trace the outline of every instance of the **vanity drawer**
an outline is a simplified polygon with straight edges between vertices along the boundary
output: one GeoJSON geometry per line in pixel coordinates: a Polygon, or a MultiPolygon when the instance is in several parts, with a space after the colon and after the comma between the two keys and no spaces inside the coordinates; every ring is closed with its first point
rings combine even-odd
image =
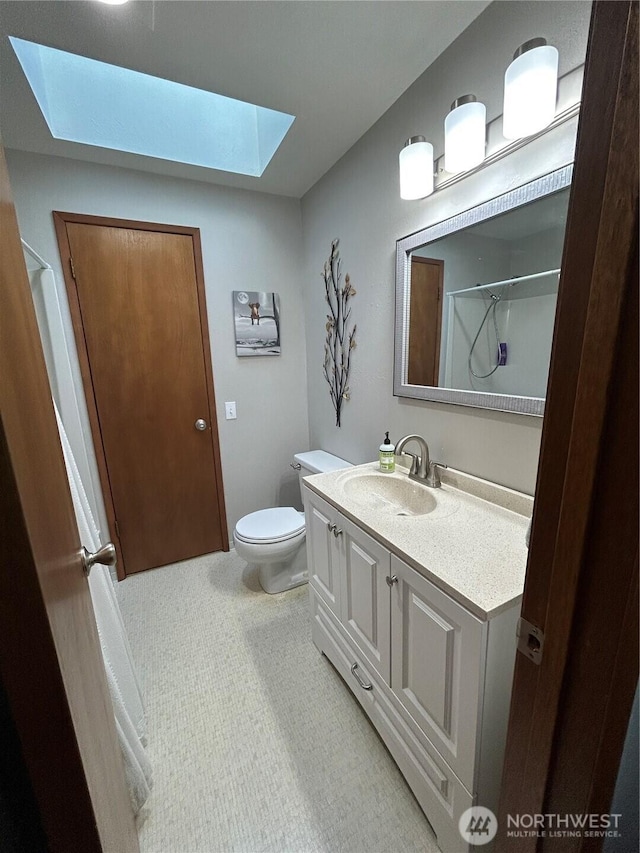
{"type": "Polygon", "coordinates": [[[444,853],[464,853],[467,849],[458,831],[458,821],[463,812],[473,804],[473,797],[434,748],[418,740],[387,694],[388,690],[375,671],[353,648],[342,627],[311,588],[312,633],[315,645],[331,662],[359,701],[380,734],[428,819],[437,837],[439,846],[444,853]]]}

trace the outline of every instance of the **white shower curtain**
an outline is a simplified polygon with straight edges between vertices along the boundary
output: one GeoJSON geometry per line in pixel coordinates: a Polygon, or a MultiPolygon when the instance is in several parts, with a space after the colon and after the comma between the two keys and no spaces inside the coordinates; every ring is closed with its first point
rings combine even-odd
{"type": "Polygon", "coordinates": [[[32,293],[52,394],[63,422],[74,456],[94,517],[99,521],[100,506],[94,488],[91,475],[91,467],[85,443],[81,405],[74,381],[72,365],[54,271],[50,269],[37,269],[29,272],[32,293]]]}
{"type": "MultiPolygon", "coordinates": [[[[151,765],[144,749],[146,741],[146,721],[140,687],[136,676],[131,652],[108,567],[96,564],[89,575],[89,584],[108,682],[113,705],[118,736],[123,756],[127,782],[134,811],[138,812],[148,797],[152,783],[151,765]]],[[[54,403],[63,451],[81,542],[92,553],[100,547],[99,535],[62,421],[54,403]]]]}
{"type": "MultiPolygon", "coordinates": [[[[132,655],[109,570],[97,564],[91,571],[89,585],[107,677],[132,805],[136,814],[149,796],[152,783],[151,765],[144,749],[146,738],[146,721],[140,687],[136,676],[132,655]]],[[[89,502],[77,461],[91,489],[88,458],[82,435],[82,424],[53,269],[29,270],[37,318],[54,402],[54,406],[81,542],[92,553],[102,545],[91,507],[96,505],[95,493],[91,494],[93,503],[89,502]],[[75,457],[59,411],[64,415],[79,457],[75,457]]]]}

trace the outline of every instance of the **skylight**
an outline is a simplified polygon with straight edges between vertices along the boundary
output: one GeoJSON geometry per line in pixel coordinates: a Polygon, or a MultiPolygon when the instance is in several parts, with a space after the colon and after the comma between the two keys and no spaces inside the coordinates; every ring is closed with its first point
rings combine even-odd
{"type": "Polygon", "coordinates": [[[51,132],[54,138],[241,174],[261,176],[294,120],[294,116],[38,44],[14,37],[9,38],[51,132]]]}

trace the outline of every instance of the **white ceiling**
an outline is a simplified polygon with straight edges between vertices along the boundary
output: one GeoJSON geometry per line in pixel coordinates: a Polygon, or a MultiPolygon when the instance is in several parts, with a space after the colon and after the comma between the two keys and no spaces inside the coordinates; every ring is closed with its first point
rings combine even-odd
{"type": "Polygon", "coordinates": [[[116,7],[88,0],[34,2],[21,0],[1,0],[0,5],[0,129],[5,147],[62,156],[300,198],[374,123],[490,2],[486,0],[324,0],[229,0],[140,0],[116,7]],[[295,122],[261,178],[237,175],[53,139],[6,36],[12,35],[296,115],[295,122]]]}

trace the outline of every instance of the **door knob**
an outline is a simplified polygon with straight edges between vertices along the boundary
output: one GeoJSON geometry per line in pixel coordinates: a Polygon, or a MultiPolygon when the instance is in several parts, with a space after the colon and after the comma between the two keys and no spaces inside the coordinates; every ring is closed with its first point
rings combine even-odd
{"type": "Polygon", "coordinates": [[[95,564],[99,564],[111,567],[116,566],[117,555],[115,546],[109,542],[94,553],[88,552],[86,548],[82,548],[80,553],[84,574],[88,577],[92,568],[95,564]]]}
{"type": "Polygon", "coordinates": [[[200,431],[204,431],[207,427],[207,422],[203,419],[197,419],[195,422],[195,428],[200,431]]]}

